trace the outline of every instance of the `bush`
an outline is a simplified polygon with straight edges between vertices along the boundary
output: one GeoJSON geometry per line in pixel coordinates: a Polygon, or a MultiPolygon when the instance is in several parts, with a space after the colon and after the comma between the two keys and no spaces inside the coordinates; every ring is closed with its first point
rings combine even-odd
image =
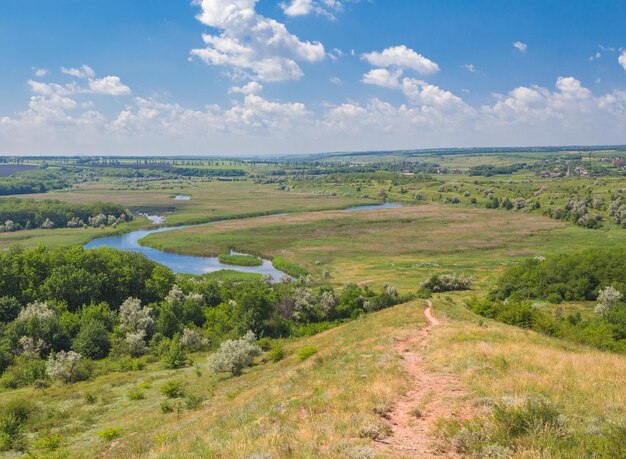
{"type": "Polygon", "coordinates": [[[97,401],[97,396],[94,394],[90,392],[85,392],[83,395],[83,400],[88,404],[95,404],[97,401]]]}
{"type": "Polygon", "coordinates": [[[23,399],[15,399],[8,402],[2,409],[0,413],[0,451],[7,451],[12,449],[21,450],[25,447],[23,440],[22,429],[23,425],[27,422],[34,408],[30,401],[23,399]]]}
{"type": "Polygon", "coordinates": [[[66,352],[61,350],[59,353],[50,355],[46,363],[46,373],[50,379],[59,380],[65,383],[69,383],[88,379],[93,371],[91,363],[83,360],[81,355],[73,351],[66,352]]]}
{"type": "Polygon", "coordinates": [[[205,338],[197,331],[191,328],[186,327],[183,329],[183,333],[180,339],[180,343],[183,348],[191,352],[195,352],[202,351],[206,350],[209,346],[209,340],[205,338]]]}
{"type": "Polygon", "coordinates": [[[144,391],[137,387],[135,387],[130,389],[127,395],[129,400],[134,401],[136,401],[141,400],[145,398],[145,394],[144,391]]]}
{"type": "Polygon", "coordinates": [[[163,384],[160,388],[160,392],[168,398],[179,398],[184,396],[185,392],[181,381],[175,380],[169,380],[163,384]]]}
{"type": "Polygon", "coordinates": [[[8,414],[0,416],[0,451],[8,451],[17,447],[20,443],[22,437],[21,424],[14,416],[8,414]]]}
{"type": "Polygon", "coordinates": [[[191,410],[195,410],[199,409],[202,404],[202,402],[205,400],[201,397],[190,394],[185,397],[184,401],[186,409],[191,410]]]}
{"type": "Polygon", "coordinates": [[[269,350],[268,355],[269,360],[275,363],[281,360],[285,357],[286,354],[283,347],[279,345],[276,345],[276,346],[269,350]]]}
{"type": "Polygon", "coordinates": [[[162,362],[165,368],[170,369],[176,369],[188,366],[191,362],[187,355],[185,350],[178,339],[172,339],[167,349],[162,358],[162,362]]]}
{"type": "Polygon", "coordinates": [[[0,380],[2,386],[10,389],[14,389],[27,386],[33,384],[37,381],[43,380],[47,378],[46,373],[46,362],[41,359],[35,359],[22,357],[18,357],[12,366],[7,369],[0,380]]]}
{"type": "Polygon", "coordinates": [[[316,347],[312,346],[305,346],[297,350],[297,355],[300,361],[303,361],[318,353],[318,349],[316,347]]]}
{"type": "Polygon", "coordinates": [[[422,284],[422,288],[435,292],[461,291],[470,289],[473,279],[462,274],[452,273],[454,274],[441,274],[443,275],[436,274],[431,277],[428,281],[422,284]]]}
{"type": "Polygon", "coordinates": [[[250,331],[240,339],[224,341],[220,346],[217,352],[210,357],[209,363],[209,367],[214,373],[223,372],[229,372],[233,375],[240,375],[244,368],[252,365],[254,357],[261,354],[261,350],[257,343],[254,333],[250,331]]]}
{"type": "Polygon", "coordinates": [[[101,438],[107,441],[111,441],[115,439],[120,437],[122,433],[122,429],[113,427],[110,427],[99,431],[97,435],[101,438]]]}
{"type": "Polygon", "coordinates": [[[160,409],[163,414],[172,413],[174,410],[174,408],[170,402],[166,400],[163,400],[160,404],[160,409]]]}

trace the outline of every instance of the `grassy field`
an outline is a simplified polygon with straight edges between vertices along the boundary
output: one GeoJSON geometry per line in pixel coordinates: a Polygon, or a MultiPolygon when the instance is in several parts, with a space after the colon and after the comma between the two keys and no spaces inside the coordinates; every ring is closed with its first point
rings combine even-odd
{"type": "MultiPolygon", "coordinates": [[[[74,203],[92,203],[98,201],[118,203],[136,211],[166,215],[166,225],[198,223],[230,218],[277,213],[332,209],[339,209],[360,204],[372,204],[372,200],[356,198],[322,195],[306,191],[289,193],[277,191],[270,185],[257,185],[251,182],[203,182],[193,186],[184,187],[177,191],[152,189],[143,191],[129,190],[109,190],[107,184],[95,182],[83,185],[77,190],[18,196],[27,199],[54,199],[74,203]],[[174,200],[174,195],[191,195],[188,201],[174,200]]],[[[0,248],[5,248],[16,243],[29,247],[44,244],[50,246],[83,244],[96,237],[106,236],[122,231],[130,231],[151,226],[147,219],[138,216],[134,222],[120,226],[117,230],[106,228],[38,230],[30,230],[11,233],[0,233],[0,248]]]]}
{"type": "Polygon", "coordinates": [[[321,276],[325,270],[330,274],[330,281],[339,284],[349,281],[366,282],[379,286],[388,281],[404,289],[414,289],[435,271],[459,271],[475,276],[479,287],[485,287],[502,268],[524,257],[557,253],[569,247],[612,247],[626,244],[626,230],[588,230],[530,214],[430,204],[372,211],[332,211],[238,220],[168,233],[152,234],[141,242],[164,250],[196,255],[215,255],[232,249],[269,258],[279,256],[289,262],[302,266],[314,275],[321,276]]]}

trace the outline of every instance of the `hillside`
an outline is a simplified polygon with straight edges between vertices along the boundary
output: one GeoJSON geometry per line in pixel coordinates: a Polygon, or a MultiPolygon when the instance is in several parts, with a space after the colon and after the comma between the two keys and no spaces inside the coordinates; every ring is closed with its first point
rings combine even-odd
{"type": "MultiPolygon", "coordinates": [[[[442,424],[446,415],[460,414],[479,420],[490,415],[485,407],[503,400],[520,402],[529,397],[541,397],[556,408],[573,435],[558,457],[576,457],[576,441],[593,427],[603,429],[606,423],[618,421],[626,412],[626,398],[617,389],[626,370],[626,363],[621,356],[605,354],[490,321],[483,322],[448,298],[435,298],[433,314],[443,322],[426,333],[422,302],[412,302],[387,309],[309,338],[288,340],[285,344],[286,358],[276,363],[267,361],[267,353],[239,377],[211,376],[207,370],[207,355],[195,354],[193,366],[172,372],[152,364],[142,371],[115,373],[69,386],[56,385],[44,390],[28,388],[0,394],[3,405],[15,399],[34,399],[38,430],[33,437],[36,457],[159,457],[414,457],[415,452],[406,449],[407,438],[416,438],[429,448],[432,457],[454,457],[469,453],[472,447],[454,425],[442,424]],[[189,410],[189,401],[171,399],[173,406],[180,402],[179,412],[163,413],[161,406],[166,398],[158,390],[172,378],[181,382],[185,392],[203,400],[189,410]],[[415,402],[413,418],[398,415],[397,408],[415,402]],[[313,355],[301,362],[298,350],[311,346],[313,355]],[[414,358],[424,362],[408,372],[406,363],[414,358]],[[143,398],[131,400],[128,395],[139,387],[143,398]],[[445,380],[446,392],[431,383],[445,380]],[[427,383],[433,387],[419,387],[420,381],[427,383]]],[[[540,449],[558,446],[549,427],[541,431],[507,438],[518,447],[516,457],[530,457],[540,449]]],[[[610,457],[619,439],[607,436],[596,457],[610,457]]]]}

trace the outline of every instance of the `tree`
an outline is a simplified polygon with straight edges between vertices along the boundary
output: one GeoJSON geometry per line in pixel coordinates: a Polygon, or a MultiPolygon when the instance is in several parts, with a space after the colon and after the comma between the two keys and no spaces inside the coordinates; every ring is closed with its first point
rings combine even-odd
{"type": "Polygon", "coordinates": [[[256,342],[256,337],[252,331],[248,331],[243,337],[235,340],[228,340],[223,342],[216,353],[211,356],[209,362],[209,367],[214,373],[223,372],[229,372],[235,376],[240,375],[244,368],[252,365],[254,357],[261,354],[261,349],[256,342]]]}
{"type": "Polygon", "coordinates": [[[611,286],[608,286],[600,290],[598,297],[598,303],[594,310],[596,313],[603,314],[609,311],[617,304],[623,299],[623,296],[618,290],[611,286]]]}
{"type": "Polygon", "coordinates": [[[4,297],[0,297],[0,323],[7,323],[15,319],[18,315],[21,307],[19,302],[15,298],[6,296],[4,297]]]}
{"type": "Polygon", "coordinates": [[[106,327],[102,322],[95,320],[89,320],[82,325],[76,337],[73,342],[73,349],[80,354],[93,359],[98,359],[106,356],[110,348],[110,342],[109,333],[106,327]]]}
{"type": "Polygon", "coordinates": [[[65,352],[66,351],[61,351],[56,354],[51,354],[48,359],[46,365],[46,374],[52,379],[60,380],[65,383],[69,383],[75,381],[77,376],[78,364],[82,357],[80,354],[73,351],[65,352]]]}
{"type": "Polygon", "coordinates": [[[140,299],[129,297],[120,307],[119,315],[121,328],[126,331],[133,332],[144,331],[146,334],[151,331],[155,321],[151,316],[152,308],[148,307],[142,307],[140,299]]]}

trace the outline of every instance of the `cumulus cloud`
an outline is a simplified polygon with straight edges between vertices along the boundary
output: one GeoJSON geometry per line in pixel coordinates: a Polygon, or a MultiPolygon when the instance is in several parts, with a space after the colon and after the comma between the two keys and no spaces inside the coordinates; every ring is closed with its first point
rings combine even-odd
{"type": "Polygon", "coordinates": [[[439,68],[438,64],[425,57],[404,45],[390,47],[385,49],[381,52],[372,52],[364,54],[362,58],[373,66],[382,67],[394,67],[411,69],[421,74],[432,74],[438,72],[439,68]]]}
{"type": "Polygon", "coordinates": [[[304,16],[308,15],[312,13],[324,15],[334,19],[334,12],[340,10],[342,6],[341,2],[338,0],[293,0],[279,4],[286,15],[291,17],[304,16]]]}
{"type": "Polygon", "coordinates": [[[35,76],[40,77],[40,78],[45,76],[48,74],[48,70],[44,68],[33,68],[33,69],[35,76]]]}
{"type": "Polygon", "coordinates": [[[84,65],[79,68],[69,68],[61,67],[61,72],[68,75],[78,78],[91,78],[95,77],[95,72],[92,68],[87,65],[84,65]]]}
{"type": "Polygon", "coordinates": [[[392,72],[384,68],[378,68],[371,70],[364,75],[361,81],[365,84],[373,85],[393,89],[400,87],[399,79],[403,72],[400,68],[392,72]]]}
{"type": "Polygon", "coordinates": [[[192,49],[191,54],[210,65],[224,66],[232,70],[234,75],[248,75],[259,81],[280,81],[300,79],[304,74],[297,62],[315,63],[324,59],[325,53],[324,46],[319,42],[304,41],[289,32],[284,24],[259,14],[255,10],[257,0],[195,0],[201,9],[198,20],[205,25],[220,30],[218,34],[203,34],[204,48],[192,49]]]}
{"type": "Polygon", "coordinates": [[[626,50],[624,50],[618,58],[618,62],[624,69],[626,72],[626,50]]]}
{"type": "Polygon", "coordinates": [[[528,47],[527,44],[524,43],[520,41],[517,41],[513,43],[513,46],[522,53],[524,53],[526,52],[528,47]]]}
{"type": "Polygon", "coordinates": [[[120,78],[116,76],[109,76],[99,79],[89,79],[89,89],[91,93],[115,96],[122,96],[131,94],[130,88],[121,82],[120,78]]]}
{"type": "Polygon", "coordinates": [[[331,150],[384,149],[481,145],[492,146],[501,145],[623,143],[626,118],[626,90],[597,95],[572,76],[559,77],[551,88],[531,85],[517,87],[505,94],[497,95],[492,103],[474,108],[453,92],[419,79],[403,76],[401,68],[378,68],[366,73],[362,79],[401,92],[407,98],[403,104],[392,103],[376,98],[363,101],[344,101],[334,104],[315,104],[311,107],[296,101],[273,100],[260,95],[261,85],[257,81],[234,87],[231,92],[244,95],[223,106],[209,105],[199,109],[145,97],[128,98],[123,109],[98,108],[97,101],[88,100],[91,93],[89,76],[69,84],[29,81],[32,94],[25,110],[8,116],[0,116],[0,154],[73,154],[87,151],[97,154],[171,154],[181,152],[189,154],[212,154],[300,153],[331,150]]]}
{"type": "Polygon", "coordinates": [[[247,94],[245,95],[259,93],[263,89],[262,85],[255,81],[252,81],[242,86],[234,86],[230,88],[229,92],[232,93],[247,94]]]}

